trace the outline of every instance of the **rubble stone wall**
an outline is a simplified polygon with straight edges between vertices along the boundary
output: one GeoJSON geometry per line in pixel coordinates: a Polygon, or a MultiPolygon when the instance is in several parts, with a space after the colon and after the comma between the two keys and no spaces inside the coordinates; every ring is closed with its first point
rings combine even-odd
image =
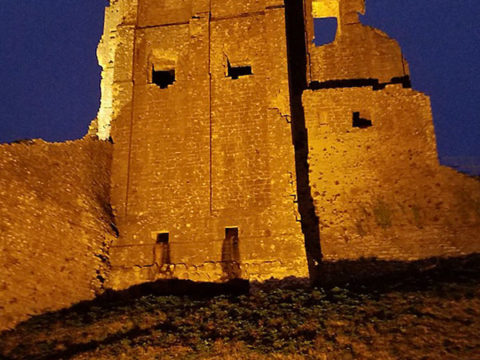
{"type": "Polygon", "coordinates": [[[317,214],[320,219],[322,251],[326,260],[342,260],[374,257],[387,260],[411,260],[436,256],[453,256],[479,252],[478,230],[480,226],[480,182],[438,164],[430,101],[426,95],[398,85],[391,85],[383,90],[375,91],[371,88],[349,88],[308,91],[303,95],[309,139],[309,159],[312,189],[317,214]],[[371,121],[371,126],[353,127],[354,112],[359,112],[360,119],[371,121]]]}
{"type": "Polygon", "coordinates": [[[24,143],[0,145],[0,330],[9,327],[29,316],[51,310],[56,310],[85,299],[92,299],[101,288],[105,275],[111,218],[109,208],[109,184],[111,144],[88,139],[61,143],[49,143],[39,140],[24,143]]]}
{"type": "Polygon", "coordinates": [[[309,64],[307,75],[310,81],[323,82],[343,80],[377,80],[381,83],[387,83],[396,78],[404,78],[410,75],[408,63],[404,58],[399,44],[382,31],[362,24],[358,15],[365,12],[365,0],[305,0],[305,15],[306,31],[309,59],[309,64]],[[338,25],[335,39],[332,43],[321,46],[314,45],[314,18],[320,19],[326,17],[336,17],[338,25]],[[328,4],[332,7],[336,6],[336,12],[323,4],[328,4]]]}

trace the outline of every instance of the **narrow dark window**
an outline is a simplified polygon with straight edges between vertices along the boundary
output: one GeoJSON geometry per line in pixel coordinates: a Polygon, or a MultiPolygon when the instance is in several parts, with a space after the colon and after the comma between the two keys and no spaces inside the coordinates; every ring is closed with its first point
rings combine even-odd
{"type": "Polygon", "coordinates": [[[175,82],[175,71],[174,69],[157,71],[153,66],[152,68],[152,83],[157,85],[158,86],[162,89],[164,89],[171,85],[175,82]]]}
{"type": "Polygon", "coordinates": [[[157,236],[156,243],[159,244],[168,244],[169,242],[169,233],[158,233],[157,236]]]}
{"type": "Polygon", "coordinates": [[[162,266],[171,263],[170,256],[169,233],[157,233],[156,243],[154,247],[154,263],[161,267],[162,266]]]}
{"type": "Polygon", "coordinates": [[[233,79],[238,79],[240,76],[244,76],[253,75],[251,66],[232,67],[229,61],[227,62],[228,66],[228,77],[230,77],[233,79]]]}
{"type": "Polygon", "coordinates": [[[314,42],[315,46],[322,46],[334,42],[336,36],[338,25],[337,18],[333,17],[326,18],[314,18],[314,35],[315,33],[314,42]]]}
{"type": "Polygon", "coordinates": [[[372,121],[367,119],[363,118],[360,117],[360,112],[354,112],[353,115],[353,127],[362,128],[367,128],[372,126],[372,121]]]}

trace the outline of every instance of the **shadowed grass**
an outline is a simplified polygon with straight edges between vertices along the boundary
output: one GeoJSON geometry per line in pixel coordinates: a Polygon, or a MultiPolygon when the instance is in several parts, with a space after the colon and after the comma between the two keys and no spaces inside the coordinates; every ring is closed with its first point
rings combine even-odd
{"type": "Polygon", "coordinates": [[[480,257],[474,256],[457,260],[456,266],[434,268],[389,282],[370,286],[358,284],[351,288],[311,289],[303,282],[293,279],[282,281],[270,281],[263,284],[252,284],[250,294],[206,297],[147,295],[129,298],[124,301],[94,302],[62,311],[35,317],[11,331],[0,334],[0,358],[11,359],[423,359],[480,359],[480,257]]]}

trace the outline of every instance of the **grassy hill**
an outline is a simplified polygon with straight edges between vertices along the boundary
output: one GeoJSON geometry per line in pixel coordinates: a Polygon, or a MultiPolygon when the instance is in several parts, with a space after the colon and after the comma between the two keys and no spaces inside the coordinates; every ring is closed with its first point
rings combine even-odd
{"type": "Polygon", "coordinates": [[[295,359],[467,359],[471,360],[480,359],[480,256],[471,256],[462,259],[450,260],[429,269],[405,275],[401,280],[361,284],[345,288],[311,289],[303,282],[298,280],[272,281],[262,284],[253,284],[249,293],[239,295],[195,296],[164,296],[152,294],[138,294],[134,296],[119,296],[108,301],[94,301],[33,318],[11,331],[0,334],[0,358],[5,359],[295,359]]]}

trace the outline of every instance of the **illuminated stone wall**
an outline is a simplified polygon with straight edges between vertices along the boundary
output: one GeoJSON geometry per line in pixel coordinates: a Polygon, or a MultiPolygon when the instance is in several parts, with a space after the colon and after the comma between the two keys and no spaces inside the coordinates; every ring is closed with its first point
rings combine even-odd
{"type": "Polygon", "coordinates": [[[112,117],[117,116],[114,109],[121,109],[125,101],[125,91],[129,91],[128,80],[131,84],[132,54],[133,34],[136,18],[137,0],[111,0],[109,5],[105,11],[105,15],[104,32],[99,44],[97,51],[97,56],[102,69],[101,92],[101,103],[97,117],[91,127],[93,131],[95,129],[100,140],[106,140],[110,137],[112,117]]]}
{"type": "Polygon", "coordinates": [[[411,260],[434,256],[459,255],[480,251],[478,232],[480,228],[480,183],[445,167],[440,166],[437,159],[436,146],[429,98],[423,94],[397,85],[391,85],[383,90],[375,91],[368,87],[309,91],[304,94],[307,127],[309,132],[309,159],[311,174],[312,193],[320,223],[322,249],[325,260],[341,260],[373,257],[390,260],[411,260]],[[372,121],[372,125],[367,127],[353,127],[354,112],[359,113],[361,119],[372,121]]]}
{"type": "MultiPolygon", "coordinates": [[[[205,281],[220,281],[239,276],[251,279],[306,275],[304,240],[299,221],[293,141],[297,141],[296,165],[307,161],[307,151],[302,149],[302,121],[308,134],[309,172],[302,173],[303,192],[310,191],[320,224],[320,239],[315,238],[314,221],[307,219],[304,224],[312,242],[321,241],[323,255],[326,260],[355,259],[363,256],[405,260],[438,255],[461,254],[479,250],[472,233],[478,228],[478,183],[438,165],[430,103],[426,96],[410,89],[409,67],[397,42],[378,30],[361,24],[358,15],[366,10],[364,0],[305,0],[303,12],[306,68],[299,69],[307,75],[302,108],[292,117],[290,110],[288,64],[293,75],[302,62],[301,57],[287,53],[284,0],[241,1],[200,0],[172,1],[142,0],[138,2],[113,2],[107,11],[106,28],[111,37],[104,37],[98,54],[110,71],[104,78],[107,89],[105,98],[112,103],[111,118],[102,122],[111,125],[111,132],[103,132],[103,138],[111,136],[115,145],[112,172],[112,204],[120,234],[111,251],[112,271],[108,286],[120,289],[141,282],[173,277],[205,281]],[[314,18],[337,17],[338,29],[334,42],[320,47],[314,46],[314,18]],[[226,228],[238,229],[238,239],[229,240],[226,228]],[[292,136],[291,121],[296,135],[292,136]]],[[[304,209],[308,209],[309,194],[302,194],[304,209]]]]}
{"type": "Polygon", "coordinates": [[[311,88],[303,93],[306,128],[308,132],[310,180],[316,213],[319,218],[322,250],[325,261],[352,260],[372,257],[389,260],[411,260],[436,256],[462,255],[480,251],[480,244],[477,233],[480,229],[480,186],[479,182],[439,165],[429,97],[409,88],[408,68],[397,43],[376,29],[366,27],[358,22],[358,12],[364,12],[364,0],[313,0],[310,7],[307,0],[307,38],[313,39],[313,17],[338,17],[337,36],[333,43],[317,47],[309,42],[309,62],[307,70],[311,88]]]}
{"type": "Polygon", "coordinates": [[[87,139],[64,143],[47,143],[39,140],[29,143],[0,145],[0,329],[8,327],[29,316],[51,310],[56,310],[84,299],[92,299],[102,286],[101,279],[106,277],[106,263],[101,259],[107,259],[107,242],[111,220],[109,209],[108,183],[111,151],[110,144],[87,139]]]}
{"type": "Polygon", "coordinates": [[[359,19],[359,14],[365,13],[365,0],[314,0],[306,2],[306,17],[305,21],[307,32],[309,60],[308,77],[310,81],[322,82],[344,80],[374,79],[382,83],[389,83],[392,79],[405,77],[410,75],[408,64],[403,57],[401,49],[396,41],[380,30],[362,24],[359,19]],[[330,17],[336,17],[338,25],[335,41],[324,46],[316,47],[313,42],[314,38],[314,18],[321,19],[330,17]]]}
{"type": "Polygon", "coordinates": [[[106,10],[105,31],[97,52],[102,69],[102,99],[97,121],[91,127],[101,140],[111,139],[112,144],[87,138],[72,142],[53,144],[40,141],[0,146],[0,328],[11,326],[30,315],[67,306],[84,299],[91,299],[106,286],[118,290],[142,282],[173,278],[201,281],[225,281],[237,277],[253,280],[307,276],[307,254],[311,271],[322,255],[327,262],[372,258],[403,261],[440,256],[463,255],[480,251],[480,182],[439,165],[429,97],[411,89],[408,66],[397,43],[380,31],[360,24],[357,15],[365,10],[363,0],[304,0],[304,4],[280,0],[113,0],[106,10]],[[314,47],[314,18],[337,17],[339,26],[333,43],[314,47]],[[301,228],[299,209],[302,213],[305,238],[301,228]]]}
{"type": "Polygon", "coordinates": [[[108,286],[121,288],[140,282],[170,277],[206,281],[218,281],[240,276],[251,279],[279,278],[291,275],[307,276],[305,249],[295,201],[295,164],[289,117],[288,75],[283,1],[204,1],[144,1],[139,2],[136,27],[130,44],[131,35],[125,37],[125,51],[135,54],[131,73],[119,78],[115,85],[123,88],[112,124],[114,151],[112,183],[112,203],[121,236],[111,249],[112,273],[108,286]],[[155,72],[174,73],[174,82],[163,87],[155,82],[155,72]],[[238,238],[233,241],[226,236],[226,228],[238,229],[238,238]],[[168,232],[168,245],[160,243],[162,238],[168,232]],[[236,79],[235,71],[247,71],[236,79]]]}

